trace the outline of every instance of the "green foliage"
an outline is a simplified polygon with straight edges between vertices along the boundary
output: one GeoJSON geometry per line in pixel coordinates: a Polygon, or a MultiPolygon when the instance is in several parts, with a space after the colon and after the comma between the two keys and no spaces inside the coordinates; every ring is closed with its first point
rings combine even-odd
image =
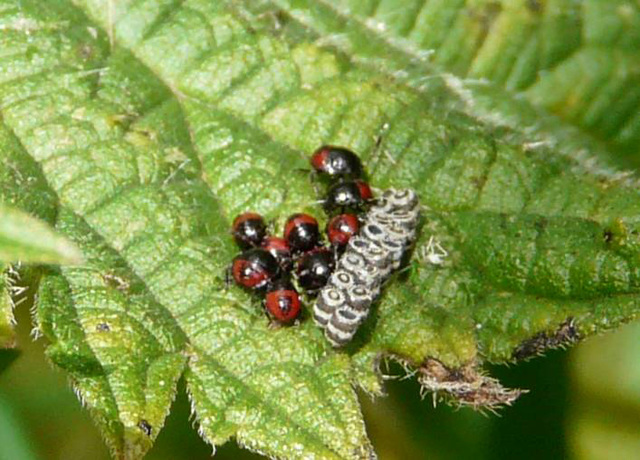
{"type": "MultiPolygon", "coordinates": [[[[83,251],[85,265],[47,269],[41,282],[36,315],[39,331],[49,340],[48,357],[67,372],[117,458],[140,458],[151,446],[163,424],[180,376],[184,374],[202,436],[215,446],[233,437],[249,448],[275,457],[368,458],[372,453],[352,385],[376,394],[382,392],[378,362],[389,355],[416,370],[425,388],[447,392],[460,403],[493,408],[518,396],[478,372],[481,362],[509,362],[620,324],[638,316],[640,195],[633,180],[598,167],[568,142],[554,146],[529,141],[523,129],[496,128],[470,109],[476,98],[448,78],[436,77],[413,48],[360,18],[327,2],[180,1],[0,0],[3,54],[0,69],[0,156],[14,167],[0,174],[0,193],[4,200],[49,222],[83,251]],[[224,283],[224,271],[236,250],[228,234],[229,222],[238,211],[253,209],[276,221],[277,229],[294,210],[321,214],[309,177],[294,171],[307,166],[308,153],[322,143],[345,144],[361,153],[375,187],[415,187],[425,208],[421,232],[407,270],[392,279],[369,321],[345,352],[332,350],[308,316],[296,327],[274,329],[265,318],[258,300],[224,283]],[[429,255],[435,241],[448,252],[440,264],[429,255]]],[[[442,14],[459,14],[436,1],[416,29],[426,33],[442,14]]],[[[486,73],[498,65],[494,58],[515,53],[503,39],[479,69],[486,73]]],[[[592,146],[592,141],[558,127],[557,140],[578,137],[581,145],[592,146]]],[[[505,108],[527,117],[532,114],[516,104],[505,108]]]]}
{"type": "Polygon", "coordinates": [[[46,224],[23,212],[4,205],[0,202],[0,261],[11,262],[21,261],[27,263],[35,263],[80,264],[82,260],[80,252],[65,239],[55,234],[53,230],[46,224]]]}
{"type": "Polygon", "coordinates": [[[13,321],[14,321],[13,312],[13,305],[12,300],[8,291],[9,287],[8,281],[8,275],[4,273],[6,267],[0,266],[2,274],[0,285],[0,349],[13,346],[14,342],[13,321]]]}
{"type": "Polygon", "coordinates": [[[488,123],[527,131],[528,141],[551,143],[558,152],[575,155],[576,150],[587,149],[602,161],[637,167],[640,136],[640,6],[626,0],[601,1],[526,0],[335,0],[328,2],[289,0],[275,0],[271,2],[251,2],[255,5],[275,4],[300,21],[323,40],[349,54],[353,59],[376,68],[382,67],[411,86],[420,88],[428,80],[441,77],[449,88],[461,96],[465,110],[488,123]]]}

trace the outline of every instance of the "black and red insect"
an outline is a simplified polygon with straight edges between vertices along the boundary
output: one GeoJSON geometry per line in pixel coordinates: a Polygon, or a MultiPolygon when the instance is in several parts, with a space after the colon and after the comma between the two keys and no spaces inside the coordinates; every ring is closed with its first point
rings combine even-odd
{"type": "Polygon", "coordinates": [[[315,291],[325,286],[335,267],[335,257],[333,251],[326,248],[317,248],[302,255],[297,263],[296,274],[299,286],[308,291],[315,291]]]}
{"type": "Polygon", "coordinates": [[[366,182],[359,180],[352,180],[338,183],[332,186],[327,193],[327,197],[324,202],[325,211],[330,212],[336,209],[346,209],[359,210],[373,199],[373,194],[371,188],[366,182]]]}
{"type": "Polygon", "coordinates": [[[277,261],[283,271],[287,271],[291,269],[292,265],[292,256],[291,249],[287,241],[283,238],[272,236],[267,236],[262,242],[261,247],[269,252],[277,261]]]}
{"type": "Polygon", "coordinates": [[[280,272],[280,268],[275,258],[266,250],[259,248],[252,248],[235,257],[232,263],[231,270],[232,275],[236,283],[245,288],[256,290],[264,289],[268,286],[269,282],[275,279],[280,272]]]}
{"type": "Polygon", "coordinates": [[[251,247],[259,247],[266,235],[266,225],[264,219],[260,214],[253,212],[244,212],[235,218],[232,225],[232,233],[237,245],[244,249],[251,247]]]}
{"type": "Polygon", "coordinates": [[[270,316],[274,318],[278,323],[289,324],[299,316],[301,311],[301,303],[298,293],[288,279],[279,279],[270,284],[265,297],[264,304],[265,308],[270,316]]]}
{"type": "Polygon", "coordinates": [[[358,233],[360,225],[357,215],[353,214],[341,214],[332,218],[327,224],[326,231],[329,242],[335,247],[339,249],[343,249],[352,237],[358,233]]]}
{"type": "Polygon", "coordinates": [[[285,224],[284,233],[284,238],[288,244],[292,251],[304,252],[315,248],[319,243],[320,239],[320,235],[318,223],[316,219],[308,214],[300,213],[291,215],[285,224]]]}
{"type": "Polygon", "coordinates": [[[324,174],[330,177],[345,178],[361,178],[363,169],[360,159],[353,151],[346,148],[335,146],[327,145],[321,147],[315,151],[311,157],[310,161],[313,168],[317,173],[324,174]]]}

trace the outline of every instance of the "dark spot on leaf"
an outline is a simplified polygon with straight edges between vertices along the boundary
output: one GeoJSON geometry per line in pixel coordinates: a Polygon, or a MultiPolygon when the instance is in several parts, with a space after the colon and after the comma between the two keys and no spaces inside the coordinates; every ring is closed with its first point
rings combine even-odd
{"type": "Polygon", "coordinates": [[[489,2],[481,8],[475,10],[469,9],[468,13],[471,17],[475,18],[482,28],[483,32],[487,33],[491,27],[496,18],[498,17],[502,10],[502,6],[500,2],[489,2]]]}
{"type": "Polygon", "coordinates": [[[99,332],[110,332],[110,326],[106,323],[100,323],[96,326],[96,330],[99,332]]]}
{"type": "Polygon", "coordinates": [[[443,129],[441,133],[441,140],[444,146],[448,148],[448,149],[452,149],[456,147],[459,143],[461,139],[457,136],[452,134],[448,131],[449,130],[443,129]]]}
{"type": "Polygon", "coordinates": [[[527,0],[526,5],[527,8],[532,12],[537,13],[541,12],[542,8],[542,3],[538,0],[527,0]]]}
{"type": "Polygon", "coordinates": [[[483,187],[486,178],[484,177],[473,176],[470,180],[477,189],[481,189],[483,187]]]}
{"type": "Polygon", "coordinates": [[[274,12],[274,16],[277,23],[276,27],[279,29],[284,27],[290,22],[290,18],[288,14],[283,10],[282,9],[278,9],[278,10],[274,12]]]}
{"type": "Polygon", "coordinates": [[[420,368],[420,374],[418,379],[424,390],[447,396],[454,404],[470,406],[479,410],[485,409],[494,410],[514,402],[525,390],[504,388],[497,380],[481,374],[475,364],[471,363],[457,368],[451,368],[446,366],[439,360],[429,357],[420,368]]]}
{"type": "Polygon", "coordinates": [[[545,218],[543,217],[535,221],[534,225],[536,230],[539,232],[543,232],[547,226],[548,224],[548,220],[545,218]]]}
{"type": "Polygon", "coordinates": [[[505,213],[501,213],[500,216],[499,225],[502,230],[506,230],[508,226],[508,217],[505,213]]]}
{"type": "Polygon", "coordinates": [[[138,423],[138,427],[146,434],[144,435],[151,436],[152,434],[152,426],[145,419],[141,419],[138,423]]]}
{"type": "Polygon", "coordinates": [[[606,244],[613,242],[612,241],[614,236],[612,231],[610,230],[605,230],[603,233],[603,238],[606,244]]]}
{"type": "Polygon", "coordinates": [[[559,347],[573,343],[579,339],[579,335],[574,323],[574,319],[571,317],[562,323],[556,331],[551,333],[543,332],[537,334],[531,338],[524,341],[514,350],[512,357],[516,360],[522,360],[534,356],[542,354],[546,350],[559,347]]]}
{"type": "Polygon", "coordinates": [[[95,54],[95,50],[94,49],[91,45],[87,44],[84,44],[78,47],[78,54],[82,59],[86,61],[91,59],[95,54]]]}

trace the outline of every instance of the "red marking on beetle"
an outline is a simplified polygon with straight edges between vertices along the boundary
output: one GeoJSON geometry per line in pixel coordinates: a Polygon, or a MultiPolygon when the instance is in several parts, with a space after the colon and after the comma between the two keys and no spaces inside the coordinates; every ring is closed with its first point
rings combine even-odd
{"type": "Polygon", "coordinates": [[[278,251],[290,251],[290,247],[286,240],[282,238],[274,236],[269,236],[264,240],[262,244],[262,248],[271,252],[271,250],[278,251]]]}
{"type": "Polygon", "coordinates": [[[266,225],[262,216],[254,212],[246,212],[237,216],[234,220],[232,226],[232,233],[236,242],[240,247],[245,248],[259,246],[266,234],[266,225]]]}
{"type": "Polygon", "coordinates": [[[317,246],[320,237],[318,223],[316,219],[307,214],[298,213],[291,216],[286,222],[284,232],[284,237],[292,250],[297,251],[304,251],[309,250],[317,246]]]}
{"type": "Polygon", "coordinates": [[[256,248],[247,251],[234,258],[231,269],[232,275],[236,283],[246,288],[255,289],[259,289],[265,286],[269,281],[277,276],[279,272],[279,267],[275,258],[268,252],[263,249],[256,248]]]}
{"type": "Polygon", "coordinates": [[[306,224],[315,226],[319,226],[317,220],[313,217],[307,214],[300,213],[293,215],[287,220],[284,231],[284,236],[286,240],[291,232],[298,226],[306,224]]]}
{"type": "Polygon", "coordinates": [[[275,258],[282,269],[286,271],[290,269],[292,264],[291,249],[287,241],[283,238],[272,236],[268,236],[263,241],[261,247],[270,253],[275,258]]]}
{"type": "Polygon", "coordinates": [[[233,277],[236,282],[241,285],[248,288],[256,288],[268,281],[269,277],[266,271],[262,270],[256,270],[249,261],[239,259],[239,260],[234,261],[232,268],[233,277]]]}
{"type": "Polygon", "coordinates": [[[369,185],[365,182],[360,180],[356,180],[355,182],[359,190],[361,198],[366,201],[373,199],[373,193],[369,185]]]}
{"type": "Polygon", "coordinates": [[[265,300],[265,306],[267,310],[278,322],[285,323],[289,323],[295,319],[299,314],[301,310],[301,305],[298,293],[292,289],[278,289],[267,293],[265,300]]]}
{"type": "Polygon", "coordinates": [[[342,214],[337,216],[336,216],[330,220],[327,226],[327,235],[330,242],[333,245],[341,247],[345,246],[353,235],[357,234],[359,227],[359,222],[357,216],[353,214],[342,214]]]}
{"type": "Polygon", "coordinates": [[[262,216],[260,214],[253,212],[246,212],[237,216],[234,220],[232,226],[235,230],[241,223],[243,223],[249,220],[263,220],[262,216]]]}
{"type": "Polygon", "coordinates": [[[315,151],[310,160],[312,166],[316,171],[320,172],[324,171],[327,163],[330,150],[328,147],[322,147],[315,151]]]}
{"type": "Polygon", "coordinates": [[[329,145],[325,145],[316,150],[311,157],[310,161],[315,171],[329,176],[360,177],[362,174],[362,166],[360,158],[352,151],[347,148],[343,147],[329,145]]]}

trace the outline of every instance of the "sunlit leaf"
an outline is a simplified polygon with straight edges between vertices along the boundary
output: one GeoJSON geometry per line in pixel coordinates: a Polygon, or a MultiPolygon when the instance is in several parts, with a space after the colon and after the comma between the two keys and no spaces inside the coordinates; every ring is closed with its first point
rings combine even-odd
{"type": "Polygon", "coordinates": [[[53,263],[64,264],[73,263],[78,264],[82,262],[81,252],[65,239],[59,236],[46,224],[23,212],[4,205],[0,203],[0,260],[6,262],[43,263],[53,263]]]}
{"type": "Polygon", "coordinates": [[[442,79],[445,85],[461,97],[464,110],[489,124],[527,130],[528,141],[553,145],[556,151],[572,156],[588,151],[602,162],[638,167],[640,134],[640,6],[626,0],[574,0],[335,0],[324,2],[309,0],[275,0],[250,3],[255,10],[279,7],[278,17],[290,15],[302,23],[323,42],[339,48],[361,63],[384,71],[414,87],[421,87],[434,79],[442,79]]]}
{"type": "Polygon", "coordinates": [[[609,171],[561,144],[532,142],[517,125],[499,130],[469,115],[469,103],[442,78],[432,78],[418,56],[405,56],[376,28],[327,2],[184,1],[0,0],[3,53],[0,57],[1,156],[19,172],[2,176],[0,192],[10,202],[51,223],[82,250],[86,265],[48,269],[42,280],[36,314],[39,331],[49,340],[48,357],[71,376],[78,393],[95,418],[116,458],[139,458],[149,449],[163,424],[179,378],[184,373],[201,434],[213,446],[234,438],[250,449],[281,458],[368,458],[373,456],[352,384],[380,393],[379,361],[390,355],[415,371],[426,389],[447,393],[460,403],[489,408],[512,401],[517,395],[481,372],[481,363],[515,361],[616,326],[637,316],[640,285],[640,194],[633,179],[609,171]],[[299,326],[273,328],[263,314],[260,299],[225,284],[225,270],[236,251],[229,234],[229,223],[236,213],[250,208],[264,214],[278,231],[289,213],[308,210],[325,222],[313,184],[306,173],[309,153],[323,143],[348,145],[361,154],[374,187],[414,187],[424,207],[423,224],[407,269],[392,279],[357,338],[345,351],[333,351],[309,317],[309,303],[299,326]],[[30,188],[18,187],[27,177],[34,183],[30,188]]]}
{"type": "MultiPolygon", "coordinates": [[[[0,349],[14,346],[15,335],[13,329],[13,324],[14,320],[13,313],[13,304],[10,296],[8,274],[5,273],[6,266],[0,265],[0,268],[2,272],[2,277],[0,277],[0,349]]],[[[0,366],[0,371],[1,371],[3,366],[0,366]]]]}

